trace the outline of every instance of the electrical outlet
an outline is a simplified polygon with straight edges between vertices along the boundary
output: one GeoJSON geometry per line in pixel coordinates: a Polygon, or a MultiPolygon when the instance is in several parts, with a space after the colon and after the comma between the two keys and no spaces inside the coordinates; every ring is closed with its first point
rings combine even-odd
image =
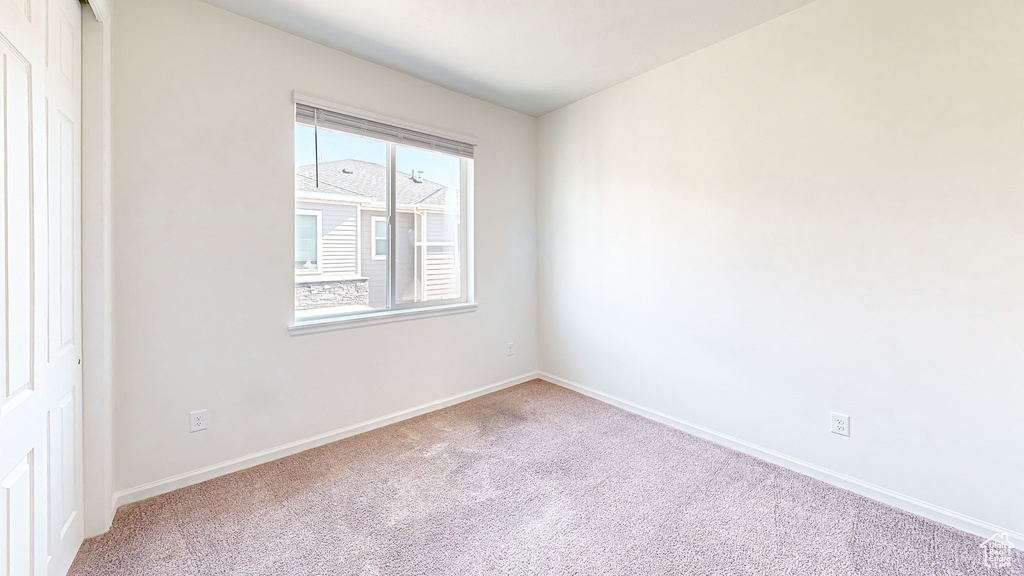
{"type": "Polygon", "coordinates": [[[208,418],[207,409],[202,410],[194,411],[189,413],[189,432],[192,433],[208,429],[208,418]]]}
{"type": "Polygon", "coordinates": [[[844,436],[850,436],[850,416],[841,414],[834,412],[830,413],[830,430],[832,433],[844,436]]]}
{"type": "Polygon", "coordinates": [[[506,345],[506,356],[510,356],[514,355],[514,343],[509,341],[506,345]]]}

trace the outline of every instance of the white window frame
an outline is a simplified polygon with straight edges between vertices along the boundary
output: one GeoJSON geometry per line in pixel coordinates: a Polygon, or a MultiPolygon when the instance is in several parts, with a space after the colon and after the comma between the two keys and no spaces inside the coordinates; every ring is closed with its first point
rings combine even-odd
{"type": "MultiPolygon", "coordinates": [[[[309,269],[295,269],[294,272],[299,275],[312,275],[321,274],[324,266],[323,257],[322,213],[322,211],[318,210],[303,209],[295,208],[295,215],[316,216],[316,226],[317,230],[316,235],[317,267],[315,270],[309,269]]],[[[295,230],[293,230],[293,244],[295,241],[295,230]]]]}
{"type": "Polygon", "coordinates": [[[371,217],[370,243],[371,259],[374,260],[387,260],[387,250],[383,255],[378,255],[376,249],[378,240],[383,240],[387,241],[388,237],[388,225],[387,227],[388,217],[371,217]],[[385,223],[385,235],[382,239],[376,236],[377,227],[376,225],[377,221],[385,223]]]}
{"type": "MultiPolygon", "coordinates": [[[[474,164],[472,159],[460,158],[460,217],[459,236],[461,268],[461,289],[459,298],[399,304],[395,303],[395,288],[391,280],[395,278],[397,263],[393,257],[388,262],[387,309],[343,314],[309,315],[296,316],[289,328],[290,335],[300,335],[417,319],[472,312],[476,310],[474,274],[475,270],[473,197],[474,193],[474,164]]],[[[293,102],[386,123],[395,126],[459,140],[474,145],[478,144],[476,138],[463,134],[441,130],[394,119],[309,96],[295,91],[293,95],[293,102]]],[[[397,240],[393,230],[398,210],[395,200],[395,143],[388,143],[389,199],[386,208],[388,212],[387,222],[388,254],[395,254],[397,240]]],[[[375,248],[371,246],[371,257],[375,248]]]]}

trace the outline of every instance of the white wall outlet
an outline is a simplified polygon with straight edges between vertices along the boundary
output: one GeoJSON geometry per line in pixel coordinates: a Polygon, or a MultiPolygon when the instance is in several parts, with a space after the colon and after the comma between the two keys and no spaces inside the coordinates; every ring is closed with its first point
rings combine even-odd
{"type": "Polygon", "coordinates": [[[834,412],[831,412],[830,417],[830,429],[832,433],[844,436],[850,436],[850,416],[834,412]]]}
{"type": "Polygon", "coordinates": [[[192,433],[208,429],[208,414],[206,409],[202,410],[194,411],[189,413],[189,432],[192,433]]]}
{"type": "Polygon", "coordinates": [[[509,356],[513,356],[514,354],[514,343],[509,341],[506,345],[506,355],[509,356]]]}

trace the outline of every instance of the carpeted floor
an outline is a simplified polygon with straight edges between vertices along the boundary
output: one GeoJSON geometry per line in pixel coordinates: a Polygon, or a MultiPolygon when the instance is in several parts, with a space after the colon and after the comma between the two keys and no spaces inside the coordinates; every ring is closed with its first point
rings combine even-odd
{"type": "Polygon", "coordinates": [[[981,539],[901,511],[720,446],[547,383],[535,381],[303,453],[120,508],[110,532],[85,542],[70,573],[74,575],[431,575],[458,574],[858,575],[873,576],[910,575],[1024,575],[1024,555],[1015,554],[1009,567],[991,569],[983,566],[981,539]]]}

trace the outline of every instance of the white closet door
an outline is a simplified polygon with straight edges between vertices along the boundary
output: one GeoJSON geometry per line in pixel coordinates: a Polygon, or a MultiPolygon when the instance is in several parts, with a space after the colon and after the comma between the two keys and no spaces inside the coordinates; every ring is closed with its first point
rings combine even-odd
{"type": "Polygon", "coordinates": [[[0,358],[0,574],[35,576],[65,574],[82,540],[81,406],[80,173],[80,5],[75,0],[0,0],[0,77],[3,118],[0,122],[0,299],[0,333],[4,353],[0,358]]]}

